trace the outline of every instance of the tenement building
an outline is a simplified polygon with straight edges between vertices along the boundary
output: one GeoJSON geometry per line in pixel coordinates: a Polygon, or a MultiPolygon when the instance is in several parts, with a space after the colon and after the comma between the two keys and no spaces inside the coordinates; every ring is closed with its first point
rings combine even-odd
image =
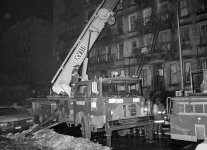
{"type": "Polygon", "coordinates": [[[52,73],[52,25],[48,21],[35,18],[29,18],[22,21],[20,21],[11,26],[1,34],[0,39],[0,47],[1,51],[0,60],[0,71],[1,69],[0,78],[0,103],[6,103],[10,104],[14,102],[21,101],[25,100],[25,98],[33,96],[37,94],[40,95],[44,93],[49,91],[48,88],[49,87],[52,73]]]}
{"type": "MultiPolygon", "coordinates": [[[[181,89],[181,81],[186,91],[190,90],[191,85],[190,82],[191,71],[202,70],[207,66],[207,12],[207,2],[203,0],[121,0],[116,8],[115,13],[116,22],[114,26],[107,25],[91,50],[89,54],[89,61],[88,70],[89,78],[109,77],[118,76],[135,76],[142,79],[142,83],[145,95],[152,93],[165,93],[169,96],[174,95],[176,91],[181,89]]],[[[56,69],[61,64],[75,41],[92,14],[101,1],[99,0],[80,0],[70,1],[60,0],[54,2],[54,54],[56,69]]]]}
{"type": "MultiPolygon", "coordinates": [[[[89,78],[112,77],[117,75],[124,76],[137,76],[142,79],[142,82],[145,93],[164,91],[174,95],[175,91],[181,89],[181,63],[182,65],[184,86],[185,90],[190,90],[190,71],[199,70],[206,68],[207,60],[206,36],[207,34],[207,2],[204,0],[180,0],[176,1],[172,0],[120,0],[115,12],[116,23],[112,26],[107,25],[92,49],[89,54],[89,63],[88,70],[89,78]],[[178,28],[179,21],[179,30],[178,28]]],[[[54,1],[54,33],[55,47],[54,52],[56,60],[57,68],[61,63],[70,49],[68,49],[75,41],[95,9],[101,1],[99,0],[90,0],[69,2],[62,0],[58,1],[54,1]]]]}

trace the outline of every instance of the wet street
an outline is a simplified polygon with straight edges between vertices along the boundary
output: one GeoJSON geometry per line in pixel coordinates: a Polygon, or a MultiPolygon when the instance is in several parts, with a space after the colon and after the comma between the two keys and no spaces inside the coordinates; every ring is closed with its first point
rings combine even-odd
{"type": "MultiPolygon", "coordinates": [[[[20,142],[15,142],[15,140],[11,140],[0,136],[0,149],[5,150],[28,150],[26,149],[35,150],[43,150],[41,149],[47,150],[52,149],[50,146],[58,145],[61,142],[62,149],[67,149],[74,150],[74,146],[78,150],[76,146],[80,146],[81,150],[87,150],[87,148],[87,147],[92,146],[89,150],[93,147],[93,150],[102,150],[101,146],[105,147],[105,149],[110,149],[106,147],[106,137],[103,133],[93,134],[92,139],[93,142],[89,141],[82,141],[86,139],[78,138],[82,136],[81,135],[80,128],[76,127],[70,128],[63,124],[56,126],[52,129],[46,130],[33,136],[33,140],[31,137],[28,141],[23,138],[18,141],[20,142]],[[44,146],[38,147],[34,145],[34,142],[39,144],[44,146]],[[99,149],[94,148],[97,146],[99,149]],[[93,144],[99,144],[94,146],[93,144]]],[[[112,150],[195,150],[198,143],[181,141],[177,141],[171,140],[169,135],[164,134],[160,136],[154,134],[153,141],[149,141],[145,136],[139,136],[137,131],[134,137],[134,134],[130,134],[126,136],[118,136],[117,132],[113,132],[112,137],[112,150]]],[[[14,137],[11,134],[10,137],[14,137]]],[[[55,150],[57,148],[52,148],[55,150]]],[[[60,146],[59,147],[60,150],[60,146]]]]}
{"type": "MultiPolygon", "coordinates": [[[[171,140],[169,135],[166,135],[164,134],[160,136],[156,135],[154,135],[153,141],[148,141],[144,136],[140,136],[136,135],[137,136],[132,135],[128,135],[123,137],[118,136],[116,132],[112,134],[112,149],[115,150],[195,150],[196,147],[198,143],[181,141],[177,141],[171,140]]],[[[64,131],[64,134],[72,135],[77,137],[81,136],[81,135],[77,128],[72,128],[70,129],[63,125],[62,125],[55,128],[56,131],[63,134],[64,131]]],[[[99,134],[93,135],[92,141],[97,142],[105,146],[106,146],[106,136],[104,136],[104,132],[103,134],[99,134]]]]}

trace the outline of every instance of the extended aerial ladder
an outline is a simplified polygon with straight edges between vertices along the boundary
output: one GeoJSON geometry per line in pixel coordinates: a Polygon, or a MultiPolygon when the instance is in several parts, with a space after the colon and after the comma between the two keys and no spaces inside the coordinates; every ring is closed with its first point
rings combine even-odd
{"type": "Polygon", "coordinates": [[[88,63],[87,55],[88,53],[91,49],[97,39],[104,28],[105,24],[108,23],[111,25],[115,23],[115,21],[114,16],[113,18],[114,13],[113,11],[117,4],[118,4],[119,0],[103,0],[94,13],[82,32],[72,48],[54,77],[51,81],[53,85],[51,90],[57,94],[65,93],[70,96],[71,90],[70,81],[71,83],[72,76],[72,72],[75,66],[80,66],[83,62],[82,76],[82,80],[87,80],[87,74],[86,76],[87,66],[87,61],[88,63]]]}

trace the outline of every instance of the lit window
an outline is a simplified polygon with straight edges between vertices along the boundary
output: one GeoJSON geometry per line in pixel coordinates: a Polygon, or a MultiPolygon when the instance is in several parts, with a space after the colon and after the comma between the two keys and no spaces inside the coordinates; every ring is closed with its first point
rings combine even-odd
{"type": "Polygon", "coordinates": [[[181,17],[189,15],[188,14],[188,0],[181,0],[180,3],[180,15],[181,17]]]}
{"type": "Polygon", "coordinates": [[[185,71],[184,69],[185,73],[185,83],[190,83],[190,79],[191,67],[191,63],[185,63],[185,71]]]}
{"type": "Polygon", "coordinates": [[[143,22],[145,26],[146,25],[150,22],[151,18],[152,10],[151,8],[146,8],[148,9],[144,9],[143,12],[143,20],[144,18],[143,22]]]}

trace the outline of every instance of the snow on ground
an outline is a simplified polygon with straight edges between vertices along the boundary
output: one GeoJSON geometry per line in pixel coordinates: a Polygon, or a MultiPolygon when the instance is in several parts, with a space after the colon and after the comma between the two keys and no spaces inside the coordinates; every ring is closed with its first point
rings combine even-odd
{"type": "MultiPolygon", "coordinates": [[[[8,147],[6,150],[13,150],[12,147],[16,150],[17,149],[29,149],[34,150],[32,149],[47,150],[110,150],[110,148],[105,146],[103,146],[100,144],[95,143],[89,140],[82,138],[76,138],[72,136],[65,135],[57,133],[50,129],[44,129],[37,132],[30,136],[25,137],[26,133],[27,133],[32,129],[20,133],[12,134],[8,134],[4,136],[7,138],[8,138],[12,140],[14,145],[7,145],[8,147]],[[17,146],[15,147],[12,146],[17,146]]],[[[2,143],[0,143],[0,148],[2,145],[2,143]]]]}

